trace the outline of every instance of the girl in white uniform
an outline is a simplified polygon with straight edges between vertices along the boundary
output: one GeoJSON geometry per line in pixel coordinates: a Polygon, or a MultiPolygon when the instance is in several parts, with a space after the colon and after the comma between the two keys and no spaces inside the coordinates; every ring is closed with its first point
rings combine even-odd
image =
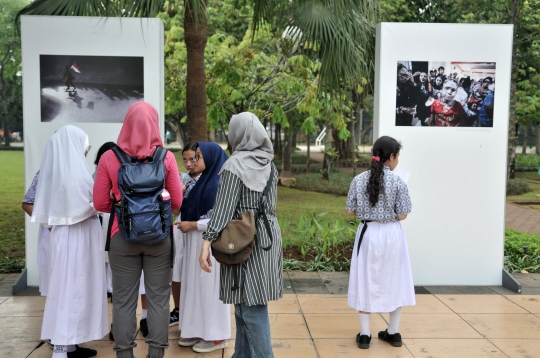
{"type": "Polygon", "coordinates": [[[41,339],[50,339],[54,345],[53,358],[66,358],[71,356],[88,357],[96,355],[96,350],[78,347],[77,344],[102,338],[107,332],[108,324],[105,279],[105,268],[103,251],[101,226],[92,202],[93,181],[86,162],[85,156],[90,148],[87,135],[78,127],[68,125],[59,129],[49,140],[43,154],[32,217],[32,221],[51,227],[49,247],[49,283],[43,319],[41,339]]]}
{"type": "Polygon", "coordinates": [[[347,200],[346,209],[347,215],[356,215],[362,222],[358,228],[352,258],[348,294],[348,305],[359,311],[361,332],[355,337],[359,348],[368,349],[371,340],[370,325],[370,312],[390,312],[389,326],[387,330],[379,332],[378,338],[398,347],[402,345],[401,336],[398,332],[402,306],[415,306],[414,287],[405,233],[400,221],[405,219],[412,209],[407,186],[404,181],[391,171],[397,166],[401,146],[394,138],[383,136],[374,143],[372,162],[369,170],[356,176],[352,181],[347,200]]]}
{"type": "Polygon", "coordinates": [[[224,151],[218,144],[209,142],[193,142],[187,144],[183,152],[184,164],[191,177],[187,184],[187,188],[181,210],[181,222],[177,224],[179,228],[184,234],[184,253],[181,286],[179,325],[181,332],[180,346],[192,346],[193,350],[200,353],[207,352],[227,347],[230,336],[230,306],[222,303],[219,298],[220,284],[220,264],[212,258],[212,274],[206,274],[201,268],[198,260],[203,242],[202,235],[206,228],[211,216],[216,196],[219,179],[219,172],[224,162],[228,159],[224,151]]]}

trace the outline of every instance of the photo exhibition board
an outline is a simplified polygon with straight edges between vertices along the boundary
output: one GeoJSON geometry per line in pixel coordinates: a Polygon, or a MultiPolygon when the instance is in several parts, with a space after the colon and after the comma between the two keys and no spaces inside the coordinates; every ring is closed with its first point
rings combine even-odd
{"type": "MultiPolygon", "coordinates": [[[[443,24],[382,23],[377,26],[374,124],[374,139],[384,135],[392,136],[403,144],[398,167],[410,173],[408,185],[413,206],[411,214],[403,222],[407,237],[415,285],[501,285],[504,246],[505,205],[508,122],[511,70],[512,25],[443,24]],[[467,126],[445,127],[421,125],[418,117],[429,119],[432,106],[427,106],[427,116],[421,104],[411,111],[410,122],[398,124],[400,83],[398,79],[400,64],[405,66],[413,76],[414,67],[420,65],[430,70],[443,66],[447,76],[457,71],[457,78],[468,77],[478,84],[497,70],[493,84],[486,84],[486,89],[496,83],[496,95],[491,106],[491,127],[476,126],[474,120],[467,121],[467,126]],[[470,41],[473,37],[480,40],[470,41]]],[[[468,107],[468,98],[461,107],[468,107]]],[[[412,106],[404,104],[405,112],[412,106]]]]}
{"type": "MultiPolygon", "coordinates": [[[[25,190],[29,187],[40,166],[43,150],[50,136],[58,129],[67,124],[78,126],[88,134],[91,149],[87,157],[89,171],[93,174],[95,156],[100,146],[107,141],[116,142],[126,110],[132,102],[144,100],[155,106],[160,115],[160,129],[163,138],[164,132],[164,74],[163,51],[163,24],[160,19],[71,17],[51,16],[21,16],[21,27],[23,71],[23,119],[25,146],[25,190]]],[[[29,286],[37,286],[39,282],[37,267],[37,245],[38,225],[32,222],[26,216],[26,252],[27,282],[29,286]]]]}

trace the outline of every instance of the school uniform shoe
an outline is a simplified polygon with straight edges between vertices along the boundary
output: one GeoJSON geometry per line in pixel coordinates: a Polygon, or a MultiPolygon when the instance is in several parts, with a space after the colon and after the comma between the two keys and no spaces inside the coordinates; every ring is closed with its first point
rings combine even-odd
{"type": "Polygon", "coordinates": [[[113,325],[111,322],[111,328],[109,334],[109,339],[112,341],[114,341],[114,338],[112,330],[113,329],[113,325]]]}
{"type": "Polygon", "coordinates": [[[140,329],[141,333],[143,336],[144,337],[148,336],[149,332],[146,318],[140,320],[140,329]]]}
{"type": "Polygon", "coordinates": [[[401,347],[402,345],[402,341],[401,336],[399,333],[391,334],[389,334],[386,329],[385,331],[381,331],[377,334],[379,339],[387,342],[391,345],[395,347],[401,347]]]}
{"type": "Polygon", "coordinates": [[[370,345],[371,338],[371,334],[370,336],[364,335],[360,335],[360,333],[358,333],[356,337],[356,341],[358,346],[358,348],[364,349],[368,349],[370,345]]]}
{"type": "Polygon", "coordinates": [[[85,358],[92,357],[97,355],[97,351],[93,349],[82,347],[76,345],[76,350],[72,352],[68,352],[67,355],[68,358],[85,358]]]}
{"type": "Polygon", "coordinates": [[[173,326],[178,324],[179,322],[179,312],[174,309],[170,312],[170,321],[169,326],[173,326]]]}
{"type": "Polygon", "coordinates": [[[179,346],[188,347],[193,346],[203,339],[199,338],[180,338],[179,343],[178,341],[179,346]]]}
{"type": "Polygon", "coordinates": [[[226,348],[228,345],[228,340],[212,341],[201,340],[191,348],[196,352],[201,353],[205,353],[217,350],[226,348]]]}

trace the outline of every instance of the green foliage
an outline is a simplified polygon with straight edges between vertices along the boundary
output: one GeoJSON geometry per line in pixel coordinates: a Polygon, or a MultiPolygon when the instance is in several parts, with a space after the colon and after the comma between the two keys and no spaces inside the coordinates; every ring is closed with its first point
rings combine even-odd
{"type": "Polygon", "coordinates": [[[1,165],[0,176],[0,196],[2,204],[0,206],[0,272],[17,272],[18,268],[23,262],[25,257],[24,242],[24,232],[25,214],[21,208],[21,204],[24,193],[24,154],[20,151],[0,151],[0,161],[1,165]]]}
{"type": "Polygon", "coordinates": [[[507,183],[506,194],[508,196],[517,195],[521,195],[527,193],[531,191],[529,184],[526,180],[520,179],[508,179],[507,183]]]}
{"type": "Polygon", "coordinates": [[[540,272],[540,236],[536,234],[529,234],[506,228],[505,231],[505,246],[504,250],[505,256],[505,267],[510,273],[520,272],[524,270],[530,273],[540,272]]]}
{"type": "Polygon", "coordinates": [[[350,266],[350,259],[343,257],[343,254],[352,250],[356,234],[356,229],[358,224],[358,220],[352,219],[348,223],[342,218],[336,220],[330,221],[325,218],[328,213],[324,212],[319,214],[308,212],[300,217],[295,228],[291,228],[291,223],[289,219],[281,220],[280,224],[282,231],[294,232],[294,240],[284,242],[284,250],[290,246],[294,246],[298,248],[302,258],[303,264],[295,260],[290,260],[284,265],[286,270],[291,270],[300,269],[308,271],[340,271],[347,270],[350,266]]]}
{"type": "Polygon", "coordinates": [[[331,181],[327,181],[321,180],[321,177],[319,173],[314,173],[298,175],[295,177],[296,181],[295,188],[300,190],[317,192],[342,196],[346,196],[353,178],[352,174],[348,173],[334,172],[331,176],[331,181]]]}
{"type": "MultiPolygon", "coordinates": [[[[0,0],[0,118],[2,122],[4,130],[11,132],[22,129],[22,63],[20,38],[15,25],[15,20],[17,12],[27,5],[27,1],[19,0],[0,0]]],[[[8,140],[6,140],[6,145],[8,144],[8,140]]]]}
{"type": "Polygon", "coordinates": [[[528,168],[532,167],[537,168],[535,167],[540,167],[540,156],[536,155],[524,154],[526,155],[520,154],[519,153],[516,157],[516,162],[515,164],[516,168],[523,168],[527,167],[528,168]]]}

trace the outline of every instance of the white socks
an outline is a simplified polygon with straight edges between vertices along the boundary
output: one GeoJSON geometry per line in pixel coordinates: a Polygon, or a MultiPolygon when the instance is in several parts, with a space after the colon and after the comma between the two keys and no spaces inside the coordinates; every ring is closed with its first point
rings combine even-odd
{"type": "MultiPolygon", "coordinates": [[[[389,334],[393,334],[398,333],[399,326],[401,314],[401,307],[389,313],[389,325],[387,330],[389,334]]],[[[370,327],[370,314],[365,314],[359,313],[359,315],[361,330],[360,335],[364,335],[371,336],[370,327]]]]}
{"type": "Polygon", "coordinates": [[[142,309],[142,312],[141,319],[146,319],[147,317],[147,309],[142,309]]]}
{"type": "Polygon", "coordinates": [[[63,345],[54,345],[53,353],[52,358],[67,358],[67,346],[63,345]]]}
{"type": "Polygon", "coordinates": [[[401,313],[401,307],[400,307],[395,310],[394,311],[389,313],[389,325],[387,330],[389,334],[393,334],[398,333],[398,329],[400,321],[401,313]]]}
{"type": "Polygon", "coordinates": [[[370,314],[364,314],[360,313],[359,315],[360,321],[361,331],[360,335],[364,335],[371,336],[370,329],[370,314]]]}

